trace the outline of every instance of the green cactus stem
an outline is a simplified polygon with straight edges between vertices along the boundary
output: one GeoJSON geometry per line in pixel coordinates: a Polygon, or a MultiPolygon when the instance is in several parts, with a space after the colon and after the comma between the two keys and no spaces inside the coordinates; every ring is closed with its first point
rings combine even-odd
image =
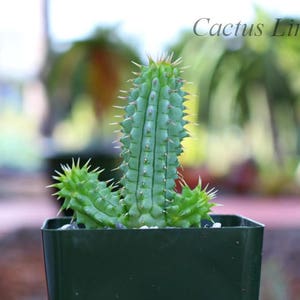
{"type": "Polygon", "coordinates": [[[175,192],[175,180],[179,177],[177,171],[179,164],[178,157],[182,152],[182,140],[188,135],[185,126],[187,122],[184,118],[185,103],[187,94],[183,89],[184,83],[179,66],[180,60],[172,61],[172,56],[167,56],[155,61],[149,58],[149,64],[144,66],[138,65],[140,70],[133,82],[133,87],[125,98],[125,113],[124,120],[120,123],[122,135],[120,140],[121,144],[123,162],[120,167],[124,175],[121,180],[122,188],[120,192],[115,192],[104,182],[98,181],[99,170],[90,171],[88,163],[81,167],[77,164],[73,163],[72,167],[64,166],[63,171],[54,178],[59,182],[54,185],[58,189],[57,196],[66,199],[61,209],[72,208],[75,212],[75,217],[78,223],[84,224],[87,228],[116,227],[120,224],[128,228],[139,228],[143,226],[156,227],[199,227],[201,220],[206,219],[210,220],[209,212],[214,204],[210,202],[215,194],[202,188],[200,183],[193,191],[184,185],[182,195],[175,192]]]}
{"type": "Polygon", "coordinates": [[[119,192],[112,192],[112,186],[107,186],[106,182],[102,182],[97,179],[101,171],[95,170],[90,170],[89,161],[82,167],[79,166],[79,161],[75,164],[73,160],[72,167],[66,166],[62,166],[63,173],[57,172],[59,176],[53,176],[58,182],[50,186],[57,188],[58,192],[54,194],[59,198],[63,198],[64,202],[61,209],[68,209],[70,208],[74,210],[74,217],[78,223],[84,224],[86,228],[114,227],[118,224],[118,220],[123,211],[119,199],[119,192]]]}
{"type": "Polygon", "coordinates": [[[216,204],[210,201],[215,198],[216,191],[213,189],[207,191],[207,187],[202,190],[201,182],[200,179],[198,184],[192,191],[186,184],[182,188],[182,194],[174,193],[174,199],[167,209],[167,221],[169,226],[176,227],[181,227],[185,228],[192,227],[201,227],[201,220],[207,220],[212,221],[212,220],[209,214],[211,212],[211,208],[216,204]]]}
{"type": "Polygon", "coordinates": [[[174,191],[175,179],[177,179],[178,155],[182,152],[181,141],[187,134],[184,126],[187,122],[183,119],[184,113],[184,102],[186,93],[182,90],[183,82],[180,76],[180,70],[176,62],[172,62],[169,56],[157,62],[149,59],[149,65],[140,67],[140,72],[137,78],[133,80],[134,87],[129,94],[125,118],[121,123],[123,134],[121,141],[123,143],[122,154],[124,161],[121,167],[125,175],[121,181],[124,188],[124,203],[129,213],[124,217],[123,222],[130,227],[139,227],[144,225],[166,227],[166,219],[165,212],[167,201],[170,201],[174,191]]]}

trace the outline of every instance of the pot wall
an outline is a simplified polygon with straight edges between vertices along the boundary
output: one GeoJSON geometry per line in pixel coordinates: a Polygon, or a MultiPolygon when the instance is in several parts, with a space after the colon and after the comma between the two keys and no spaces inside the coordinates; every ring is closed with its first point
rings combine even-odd
{"type": "Polygon", "coordinates": [[[213,220],[222,222],[223,228],[156,229],[137,230],[133,229],[77,230],[56,230],[61,226],[70,222],[70,218],[57,218],[46,221],[42,229],[45,262],[49,300],[69,300],[73,299],[92,300],[111,300],[115,299],[128,300],[180,300],[184,299],[233,300],[257,300],[259,293],[263,231],[263,225],[239,216],[229,216],[215,215],[213,220]]]}

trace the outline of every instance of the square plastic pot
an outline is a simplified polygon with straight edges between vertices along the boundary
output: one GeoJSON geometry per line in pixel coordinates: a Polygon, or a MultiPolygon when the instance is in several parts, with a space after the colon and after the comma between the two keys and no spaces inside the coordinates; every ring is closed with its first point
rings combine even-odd
{"type": "Polygon", "coordinates": [[[84,229],[62,230],[57,228],[70,222],[71,218],[60,218],[50,219],[45,222],[42,228],[44,255],[49,300],[72,300],[76,299],[89,300],[111,300],[115,299],[128,300],[203,300],[258,300],[259,294],[263,235],[264,225],[240,216],[228,215],[213,215],[214,221],[222,223],[222,228],[198,228],[180,229],[176,228],[160,229],[106,229],[90,230],[84,229]]]}

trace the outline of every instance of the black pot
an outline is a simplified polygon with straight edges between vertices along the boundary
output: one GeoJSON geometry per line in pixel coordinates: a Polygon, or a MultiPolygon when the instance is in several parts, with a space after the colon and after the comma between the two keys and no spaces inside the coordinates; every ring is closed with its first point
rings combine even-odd
{"type": "Polygon", "coordinates": [[[264,226],[258,223],[243,217],[227,215],[213,215],[214,221],[222,223],[222,228],[197,228],[181,229],[177,228],[163,229],[111,229],[89,230],[85,229],[69,230],[57,230],[61,226],[70,222],[70,218],[57,218],[47,220],[42,228],[43,245],[49,300],[72,300],[76,299],[89,300],[111,300],[115,299],[128,300],[192,300],[196,299],[219,300],[257,300],[259,295],[262,247],[264,226]]]}

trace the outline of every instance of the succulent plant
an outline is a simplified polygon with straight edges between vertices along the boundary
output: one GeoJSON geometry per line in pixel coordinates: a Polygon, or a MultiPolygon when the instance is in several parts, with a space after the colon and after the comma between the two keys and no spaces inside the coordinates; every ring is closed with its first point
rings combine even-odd
{"type": "Polygon", "coordinates": [[[65,199],[62,209],[70,208],[74,209],[74,217],[78,223],[84,224],[86,228],[116,227],[139,228],[143,226],[170,227],[200,227],[203,219],[211,220],[209,213],[213,204],[211,200],[215,194],[214,190],[207,191],[201,187],[201,183],[192,191],[184,182],[181,195],[175,191],[175,180],[180,180],[178,172],[179,162],[178,157],[183,151],[181,142],[187,136],[184,104],[187,94],[183,89],[184,81],[181,77],[180,59],[173,61],[171,55],[162,57],[156,61],[150,58],[148,65],[137,65],[140,71],[135,73],[136,78],[132,80],[132,89],[123,97],[126,103],[124,107],[118,107],[125,111],[124,119],[120,122],[122,137],[120,138],[123,163],[119,166],[124,175],[121,180],[121,189],[113,192],[113,186],[98,180],[99,170],[90,170],[88,162],[81,168],[79,161],[71,166],[63,166],[61,173],[54,177],[58,182],[52,185],[58,189],[57,196],[65,199]]]}

